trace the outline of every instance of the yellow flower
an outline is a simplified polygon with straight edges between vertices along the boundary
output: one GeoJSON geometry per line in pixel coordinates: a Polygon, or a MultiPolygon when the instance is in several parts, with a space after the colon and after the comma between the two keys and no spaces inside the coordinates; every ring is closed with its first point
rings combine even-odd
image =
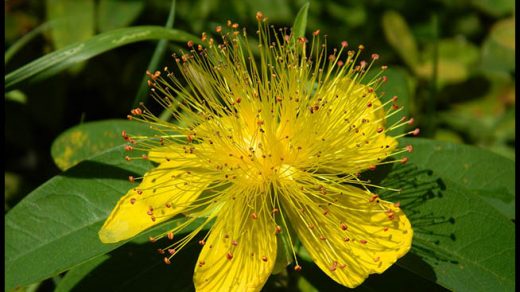
{"type": "MultiPolygon", "coordinates": [[[[175,57],[178,65],[177,71],[164,70],[166,79],[159,72],[149,73],[153,97],[175,117],[175,124],[156,118],[145,106],[133,110],[131,118],[147,123],[158,133],[151,137],[122,135],[130,142],[127,150],[140,149],[148,152],[145,158],[157,163],[157,167],[147,172],[138,186],[130,190],[119,202],[99,232],[100,241],[110,243],[128,239],[149,228],[180,214],[186,215],[186,223],[152,239],[167,237],[175,243],[159,251],[165,254],[166,263],[207,225],[213,223],[205,238],[196,238],[203,247],[194,274],[194,283],[197,291],[259,291],[271,273],[277,257],[277,245],[283,241],[294,244],[297,237],[318,266],[332,279],[346,287],[357,287],[371,274],[383,272],[410,249],[413,231],[408,220],[397,204],[384,201],[369,190],[370,183],[359,179],[359,173],[381,164],[407,161],[386,159],[393,154],[411,151],[411,146],[399,148],[396,138],[388,135],[388,131],[411,122],[405,119],[393,125],[385,125],[386,118],[399,112],[394,98],[382,105],[375,91],[386,79],[382,74],[385,67],[374,77],[367,80],[366,74],[379,55],[373,54],[370,61],[357,61],[364,47],[360,45],[357,51],[348,50],[346,41],[327,55],[326,40],[315,31],[311,41],[289,35],[286,29],[277,30],[268,26],[264,16],[257,12],[259,42],[252,45],[238,25],[228,21],[228,28],[216,27],[221,39],[219,43],[205,34],[201,36],[206,48],[189,42],[190,51],[175,57]],[[173,240],[181,230],[201,217],[204,223],[183,238],[173,240]],[[257,51],[259,57],[256,62],[253,51],[257,51]]],[[[293,245],[289,244],[297,271],[301,270],[293,245]]]]}

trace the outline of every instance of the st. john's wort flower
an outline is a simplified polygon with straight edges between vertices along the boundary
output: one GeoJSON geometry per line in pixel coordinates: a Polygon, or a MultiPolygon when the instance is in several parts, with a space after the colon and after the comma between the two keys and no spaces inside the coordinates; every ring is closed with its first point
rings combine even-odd
{"type": "MultiPolygon", "coordinates": [[[[259,291],[272,272],[277,256],[277,245],[282,241],[295,243],[298,238],[318,266],[332,279],[347,287],[359,286],[371,273],[382,273],[410,249],[413,232],[409,222],[399,206],[379,198],[373,191],[378,188],[359,178],[360,173],[381,164],[407,161],[391,159],[393,155],[412,150],[411,146],[399,147],[396,138],[388,135],[389,131],[412,122],[405,118],[392,125],[386,125],[387,117],[399,113],[395,97],[382,104],[376,91],[385,80],[385,66],[369,79],[367,73],[379,56],[373,53],[369,61],[358,60],[365,47],[359,46],[357,51],[349,50],[346,40],[328,55],[326,41],[317,30],[310,41],[303,37],[295,38],[285,29],[277,30],[268,26],[263,14],[258,12],[258,43],[253,43],[236,23],[228,22],[228,29],[215,28],[221,39],[217,41],[203,33],[201,42],[204,46],[188,42],[189,52],[174,55],[178,70],[149,73],[153,97],[173,116],[175,123],[156,118],[145,106],[133,110],[129,118],[149,124],[158,134],[153,136],[122,135],[128,142],[127,150],[137,149],[147,151],[144,157],[158,164],[141,178],[130,178],[142,182],[121,198],[98,234],[104,243],[116,242],[133,237],[144,230],[180,214],[186,215],[186,223],[152,239],[167,237],[174,243],[161,250],[166,263],[193,238],[203,245],[194,274],[194,283],[197,291],[259,291]],[[184,237],[177,239],[177,235],[188,225],[202,218],[204,223],[184,237]],[[211,223],[214,223],[204,238],[195,236],[211,223]]],[[[290,245],[296,271],[301,270],[295,249],[290,245]]]]}

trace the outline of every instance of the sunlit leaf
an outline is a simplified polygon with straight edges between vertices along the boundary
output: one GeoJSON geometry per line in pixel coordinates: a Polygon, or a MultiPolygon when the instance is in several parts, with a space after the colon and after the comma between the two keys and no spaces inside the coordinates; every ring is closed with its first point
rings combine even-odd
{"type": "Polygon", "coordinates": [[[406,155],[410,159],[407,165],[395,165],[387,177],[381,182],[383,186],[403,189],[401,193],[382,192],[380,196],[391,201],[400,201],[403,209],[409,218],[414,229],[413,253],[422,258],[422,262],[414,263],[399,260],[398,265],[422,275],[422,271],[415,266],[419,264],[428,266],[434,272],[423,276],[451,290],[460,291],[510,291],[514,290],[515,250],[514,224],[511,220],[515,218],[514,199],[515,180],[514,175],[514,162],[486,151],[474,147],[419,139],[405,139],[403,143],[411,143],[414,147],[414,152],[406,155]]]}
{"type": "Polygon", "coordinates": [[[103,152],[115,146],[127,144],[121,136],[123,129],[130,135],[135,134],[143,135],[146,134],[154,135],[156,132],[150,129],[149,125],[133,121],[121,120],[104,120],[102,121],[90,122],[76,126],[62,133],[53,143],[51,149],[51,154],[55,163],[60,169],[65,170],[75,165],[80,162],[103,152]]]}

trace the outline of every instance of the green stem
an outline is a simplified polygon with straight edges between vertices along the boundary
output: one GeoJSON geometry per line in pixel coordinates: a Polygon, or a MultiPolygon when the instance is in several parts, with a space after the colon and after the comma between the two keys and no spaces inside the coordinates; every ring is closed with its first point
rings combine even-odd
{"type": "Polygon", "coordinates": [[[43,32],[49,28],[50,28],[50,24],[51,23],[47,22],[40,25],[31,31],[22,36],[22,37],[8,48],[4,55],[4,65],[6,65],[10,60],[13,56],[38,35],[43,32]]]}
{"type": "MultiPolygon", "coordinates": [[[[167,40],[164,39],[159,41],[152,56],[151,60],[147,68],[147,70],[153,73],[157,68],[159,62],[162,58],[164,54],[165,50],[167,46],[167,40]]],[[[148,77],[144,75],[137,93],[136,97],[134,98],[133,107],[137,107],[140,102],[146,102],[148,95],[147,93],[149,89],[148,88],[148,83],[147,85],[148,77]]],[[[169,13],[167,21],[164,28],[172,28],[174,23],[176,0],[172,0],[172,4],[171,4],[169,13]]]]}

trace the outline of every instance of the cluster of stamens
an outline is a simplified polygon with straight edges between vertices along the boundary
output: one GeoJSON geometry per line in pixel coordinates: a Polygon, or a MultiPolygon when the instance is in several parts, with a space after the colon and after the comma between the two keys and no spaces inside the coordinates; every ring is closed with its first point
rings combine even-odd
{"type": "MultiPolygon", "coordinates": [[[[143,104],[129,112],[128,119],[146,123],[158,132],[157,136],[132,136],[123,130],[122,137],[128,143],[126,160],[148,159],[161,163],[177,162],[175,175],[150,188],[134,188],[130,204],[136,205],[144,191],[168,196],[168,189],[193,189],[200,168],[211,180],[203,184],[203,195],[187,204],[181,202],[175,197],[161,206],[150,206],[141,214],[154,222],[162,217],[165,209],[182,208],[188,220],[171,230],[149,239],[154,242],[164,237],[172,243],[158,251],[170,265],[172,257],[202,230],[221,215],[216,211],[226,204],[238,200],[244,204],[243,219],[258,220],[260,216],[268,216],[273,234],[288,237],[288,242],[295,242],[289,233],[288,213],[304,222],[309,233],[321,242],[339,236],[346,245],[353,245],[376,249],[378,238],[386,237],[393,224],[381,223],[382,229],[370,239],[359,237],[355,217],[349,223],[334,217],[332,209],[346,211],[356,206],[344,206],[339,201],[342,185],[356,185],[368,191],[368,187],[378,187],[360,179],[359,174],[367,169],[375,170],[378,165],[407,162],[409,158],[387,159],[414,150],[411,145],[399,148],[385,140],[390,131],[413,124],[413,118],[402,117],[396,124],[385,126],[383,121],[402,111],[395,96],[381,103],[375,93],[388,79],[382,74],[388,67],[382,66],[380,72],[366,82],[367,73],[379,58],[379,54],[372,54],[369,61],[357,61],[365,46],[359,45],[357,52],[349,49],[345,40],[327,56],[326,37],[323,44],[319,29],[314,32],[310,49],[306,37],[295,38],[284,29],[271,31],[264,23],[266,17],[258,13],[261,64],[256,64],[244,30],[240,31],[238,24],[228,21],[229,32],[219,25],[216,29],[222,40],[220,44],[204,32],[200,41],[186,43],[189,51],[173,55],[178,67],[178,73],[168,70],[147,72],[152,95],[178,123],[171,123],[157,117],[143,104]],[[194,231],[179,239],[175,235],[200,218],[204,220],[194,231]],[[302,195],[313,198],[312,202],[298,202],[295,198],[302,195]],[[314,202],[320,203],[320,211],[308,208],[314,202]],[[325,222],[334,222],[335,230],[325,228],[325,222]],[[319,183],[325,182],[338,187],[329,189],[319,183]],[[131,156],[134,151],[143,151],[147,154],[131,156]],[[238,186],[239,191],[229,192],[231,186],[238,186]],[[257,201],[265,202],[264,206],[254,205],[257,201]],[[275,41],[269,42],[268,37],[274,37],[275,41]]],[[[230,261],[234,261],[235,251],[242,242],[240,238],[231,238],[229,234],[223,234],[222,239],[230,248],[221,256],[230,261]]],[[[380,203],[378,195],[366,198],[366,204],[378,204],[389,222],[395,221],[395,214],[398,204],[390,208],[380,203]]],[[[350,263],[340,262],[330,254],[330,272],[347,267],[350,263]]],[[[301,271],[295,249],[291,247],[295,262],[294,270],[301,271]]],[[[151,170],[161,179],[170,169],[151,170]]],[[[138,183],[148,178],[129,176],[129,182],[138,183]]],[[[197,240],[201,246],[206,245],[210,233],[197,240]]],[[[419,128],[393,137],[419,134],[419,128]]],[[[257,258],[263,262],[275,261],[260,253],[257,258]]],[[[205,260],[199,260],[199,267],[206,265],[205,260]]],[[[381,261],[376,256],[374,262],[381,261]]]]}

